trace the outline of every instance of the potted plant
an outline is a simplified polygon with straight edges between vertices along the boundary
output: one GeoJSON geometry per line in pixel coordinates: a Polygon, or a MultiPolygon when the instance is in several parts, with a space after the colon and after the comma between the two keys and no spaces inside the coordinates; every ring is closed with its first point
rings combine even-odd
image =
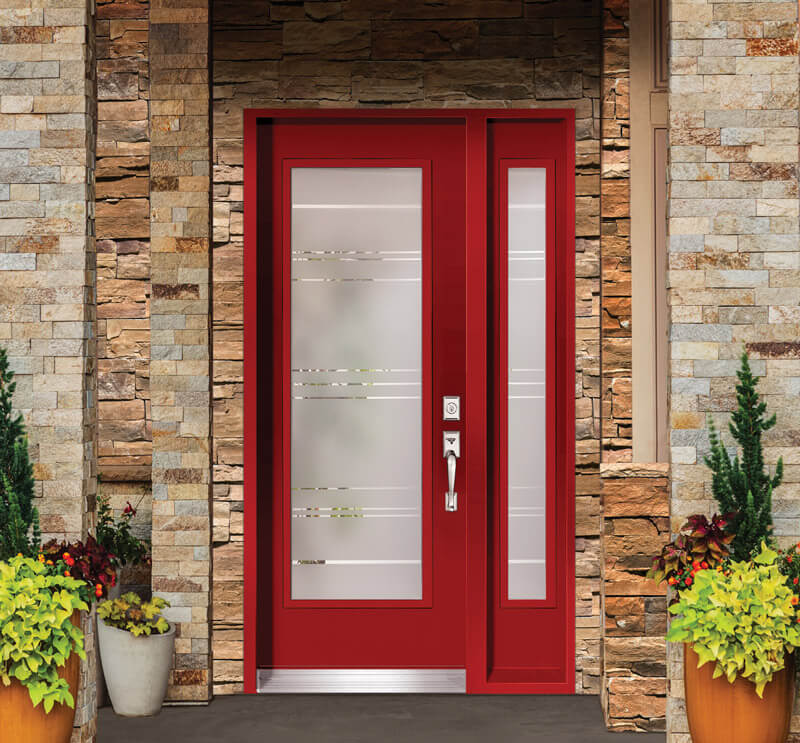
{"type": "Polygon", "coordinates": [[[689,728],[694,743],[713,743],[723,739],[731,743],[786,743],[794,697],[794,649],[800,642],[800,620],[796,608],[800,599],[800,576],[789,569],[795,559],[788,552],[782,556],[773,548],[771,496],[782,480],[783,462],[779,459],[773,475],[765,466],[761,435],[775,425],[776,417],[765,418],[766,406],[760,399],[746,353],[742,354],[737,387],[737,405],[728,428],[737,446],[732,457],[713,424],[709,421],[710,454],[704,460],[712,472],[712,492],[725,517],[715,516],[710,522],[702,515],[691,516],[684,531],[655,558],[649,576],[668,583],[674,592],[669,612],[677,617],[672,621],[666,639],[684,643],[684,681],[689,728]]]}
{"type": "Polygon", "coordinates": [[[127,566],[134,567],[148,562],[149,543],[135,536],[132,531],[132,521],[138,510],[128,500],[119,518],[115,519],[108,496],[100,495],[98,499],[96,535],[97,542],[113,555],[113,565],[118,574],[127,566]]]}
{"type": "Polygon", "coordinates": [[[84,636],[79,626],[79,611],[88,609],[85,584],[67,575],[59,574],[41,558],[34,559],[20,555],[0,563],[0,701],[0,721],[3,731],[3,739],[28,743],[69,743],[72,733],[80,671],[79,658],[85,658],[83,643],[84,636]]]}
{"type": "Polygon", "coordinates": [[[108,599],[98,605],[98,634],[100,653],[111,702],[116,714],[131,717],[155,715],[159,712],[166,693],[174,649],[175,629],[160,613],[170,604],[158,596],[145,603],[135,593],[126,593],[117,599],[108,599]]]}
{"type": "MultiPolygon", "coordinates": [[[[99,495],[97,502],[97,523],[95,531],[98,543],[113,555],[112,564],[120,580],[110,586],[106,595],[110,598],[119,598],[123,573],[126,567],[134,567],[149,563],[149,543],[136,537],[132,531],[132,522],[138,510],[128,500],[120,516],[115,519],[108,495],[99,495]]],[[[98,662],[96,679],[98,706],[105,706],[109,704],[108,694],[102,662],[98,662]]],[[[99,656],[99,644],[96,648],[99,656]]]]}
{"type": "Polygon", "coordinates": [[[666,640],[685,643],[684,679],[688,720],[693,743],[711,743],[722,740],[738,743],[784,743],[788,736],[794,697],[794,649],[800,645],[800,620],[795,609],[797,599],[779,570],[778,553],[764,545],[759,555],[749,561],[730,561],[723,569],[698,571],[693,583],[669,609],[676,617],[670,625],[666,640]]]}

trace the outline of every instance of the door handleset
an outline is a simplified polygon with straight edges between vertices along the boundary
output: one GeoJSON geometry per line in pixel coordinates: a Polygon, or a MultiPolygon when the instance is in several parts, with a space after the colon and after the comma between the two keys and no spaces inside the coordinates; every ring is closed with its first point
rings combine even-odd
{"type": "Polygon", "coordinates": [[[457,460],[460,456],[460,432],[456,431],[443,431],[443,457],[447,460],[448,482],[448,490],[445,495],[445,511],[453,512],[457,510],[457,494],[454,489],[455,485],[456,466],[457,460]]]}

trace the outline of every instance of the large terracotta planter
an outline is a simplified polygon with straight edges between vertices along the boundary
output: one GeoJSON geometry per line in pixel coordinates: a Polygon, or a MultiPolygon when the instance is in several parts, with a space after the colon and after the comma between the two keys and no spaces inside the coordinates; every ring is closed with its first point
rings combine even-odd
{"type": "Polygon", "coordinates": [[[795,691],[795,663],[794,654],[787,656],[786,668],[776,674],[771,682],[765,687],[762,700],[756,693],[754,684],[748,680],[739,678],[731,685],[725,677],[713,678],[715,663],[708,663],[697,669],[698,656],[691,647],[685,645],[684,678],[688,721],[693,743],[785,743],[788,737],[795,691]]]}
{"type": "MultiPolygon", "coordinates": [[[[45,713],[42,702],[34,708],[26,687],[16,680],[12,680],[11,685],[7,687],[0,684],[0,743],[69,743],[72,733],[75,714],[75,709],[63,704],[55,704],[49,714],[45,713]]],[[[80,657],[72,652],[63,668],[59,670],[59,675],[67,680],[73,697],[77,701],[78,688],[80,677],[80,657]]],[[[72,617],[73,624],[80,627],[80,614],[77,610],[72,617]]]]}

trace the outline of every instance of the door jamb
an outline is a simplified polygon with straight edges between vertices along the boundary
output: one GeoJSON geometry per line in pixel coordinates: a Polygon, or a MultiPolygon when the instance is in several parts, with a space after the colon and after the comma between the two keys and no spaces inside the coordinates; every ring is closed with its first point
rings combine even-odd
{"type": "MultiPolygon", "coordinates": [[[[260,365],[269,360],[258,358],[259,203],[265,201],[258,188],[258,140],[260,120],[325,118],[340,119],[404,118],[409,119],[442,118],[464,120],[466,128],[466,168],[467,224],[466,267],[467,296],[475,299],[467,303],[467,366],[465,418],[466,451],[470,452],[466,469],[466,492],[470,495],[467,522],[467,570],[465,652],[468,693],[574,693],[568,672],[566,683],[540,684],[489,683],[488,678],[488,533],[487,415],[487,221],[487,134],[489,121],[519,119],[560,121],[565,125],[566,174],[575,174],[575,114],[574,109],[249,109],[244,110],[244,403],[244,693],[257,692],[258,598],[258,466],[259,462],[258,385],[260,365]]],[[[561,480],[568,503],[566,545],[574,545],[574,476],[575,442],[574,399],[566,400],[559,418],[564,424],[557,433],[556,446],[563,448],[561,480]]],[[[565,251],[563,269],[568,280],[560,288],[559,311],[568,313],[557,342],[574,366],[575,331],[574,314],[574,249],[565,251]]],[[[564,245],[574,245],[575,223],[574,177],[568,185],[563,214],[564,245]]],[[[567,598],[575,594],[574,551],[571,547],[567,576],[567,598]]],[[[575,634],[567,632],[566,669],[575,661],[575,634]]],[[[569,603],[568,617],[574,618],[574,601],[569,603]]]]}

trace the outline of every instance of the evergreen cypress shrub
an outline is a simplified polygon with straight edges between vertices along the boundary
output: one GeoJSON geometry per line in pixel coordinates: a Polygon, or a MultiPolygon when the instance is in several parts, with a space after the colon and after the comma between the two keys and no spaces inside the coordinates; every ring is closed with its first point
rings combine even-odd
{"type": "Polygon", "coordinates": [[[5,349],[0,346],[0,560],[6,560],[20,553],[29,557],[35,556],[39,549],[40,541],[39,514],[34,504],[34,487],[33,468],[29,458],[24,422],[21,413],[15,416],[12,411],[12,398],[16,385],[13,381],[14,373],[10,370],[5,349]]]}
{"type": "Polygon", "coordinates": [[[758,381],[752,374],[747,354],[743,351],[736,389],[738,405],[729,424],[730,433],[739,446],[734,458],[730,457],[713,423],[709,418],[710,455],[705,457],[705,463],[712,471],[712,492],[722,511],[732,519],[731,530],[736,534],[730,546],[733,560],[746,561],[759,552],[762,542],[770,543],[772,539],[772,491],[781,483],[783,476],[783,458],[778,459],[774,477],[765,469],[761,435],[776,424],[776,415],[765,418],[766,404],[761,401],[756,389],[758,381]]]}

